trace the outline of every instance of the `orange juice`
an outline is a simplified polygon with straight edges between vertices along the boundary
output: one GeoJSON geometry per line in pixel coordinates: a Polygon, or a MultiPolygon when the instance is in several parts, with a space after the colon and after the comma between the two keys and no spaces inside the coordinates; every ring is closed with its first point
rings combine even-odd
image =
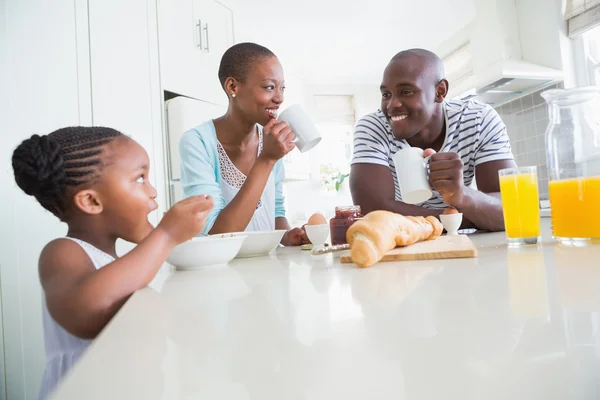
{"type": "Polygon", "coordinates": [[[509,239],[528,238],[532,238],[540,236],[540,224],[539,203],[537,179],[537,175],[533,173],[524,173],[520,174],[505,175],[499,177],[505,226],[506,234],[509,239]]]}
{"type": "Polygon", "coordinates": [[[577,238],[600,239],[600,176],[597,177],[579,178],[549,181],[549,195],[551,206],[551,216],[554,237],[568,238],[577,238]]]}

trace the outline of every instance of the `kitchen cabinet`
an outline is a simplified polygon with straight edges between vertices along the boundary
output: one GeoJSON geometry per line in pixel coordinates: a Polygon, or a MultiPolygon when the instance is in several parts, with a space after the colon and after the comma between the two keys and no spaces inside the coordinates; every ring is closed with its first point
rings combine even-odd
{"type": "Polygon", "coordinates": [[[87,34],[87,1],[0,0],[0,85],[2,93],[0,101],[0,186],[2,190],[0,201],[0,271],[4,357],[6,398],[11,400],[36,398],[45,362],[42,328],[41,295],[37,266],[40,251],[49,241],[66,233],[66,226],[45,210],[31,197],[24,194],[15,184],[11,164],[12,151],[23,140],[35,133],[43,134],[68,125],[91,124],[90,77],[87,34]]]}
{"type": "Polygon", "coordinates": [[[105,0],[89,3],[89,33],[90,47],[92,96],[94,125],[110,126],[130,136],[147,150],[150,161],[150,179],[159,194],[157,201],[161,208],[150,215],[153,223],[158,221],[157,214],[165,211],[166,197],[161,119],[162,115],[162,98],[160,89],[157,38],[157,27],[150,14],[157,9],[152,0],[105,0]]]}
{"type": "Polygon", "coordinates": [[[233,30],[233,15],[230,9],[213,0],[158,0],[159,41],[160,51],[161,79],[163,90],[220,105],[227,105],[227,98],[220,85],[218,78],[218,67],[223,53],[234,43],[233,30]]]}
{"type": "MultiPolygon", "coordinates": [[[[150,159],[149,179],[157,191],[157,202],[160,207],[149,215],[149,219],[155,226],[167,207],[167,190],[164,158],[164,144],[162,132],[162,99],[159,76],[158,33],[156,21],[156,7],[153,0],[104,0],[100,2],[89,2],[89,36],[90,48],[93,115],[93,124],[112,127],[133,138],[145,148],[150,159]]],[[[122,255],[132,249],[133,244],[118,240],[117,245],[117,252],[122,255]]],[[[166,267],[157,275],[161,280],[168,271],[166,267]]]]}
{"type": "Polygon", "coordinates": [[[182,136],[185,132],[211,119],[217,118],[225,113],[226,109],[225,107],[206,102],[193,99],[181,96],[167,101],[165,106],[166,112],[166,122],[168,141],[168,149],[167,153],[169,164],[170,200],[171,205],[184,198],[183,190],[180,181],[180,162],[179,143],[182,136]]]}

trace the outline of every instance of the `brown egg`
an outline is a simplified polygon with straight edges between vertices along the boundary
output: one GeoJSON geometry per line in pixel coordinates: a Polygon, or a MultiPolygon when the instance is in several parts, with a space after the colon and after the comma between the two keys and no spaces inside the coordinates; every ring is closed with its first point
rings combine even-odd
{"type": "Polygon", "coordinates": [[[445,215],[452,214],[456,214],[460,213],[454,208],[448,208],[443,211],[444,216],[445,215]]]}
{"type": "Polygon", "coordinates": [[[321,214],[320,213],[316,213],[312,215],[311,216],[308,220],[307,225],[319,225],[326,224],[327,222],[326,218],[321,214]]]}

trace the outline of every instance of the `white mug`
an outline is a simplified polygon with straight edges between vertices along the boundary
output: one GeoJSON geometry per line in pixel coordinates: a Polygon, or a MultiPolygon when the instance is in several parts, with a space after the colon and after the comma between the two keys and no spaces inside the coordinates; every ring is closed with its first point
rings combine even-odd
{"type": "Polygon", "coordinates": [[[298,149],[303,153],[309,151],[321,141],[321,136],[313,123],[309,117],[299,104],[294,104],[287,108],[279,115],[278,119],[286,122],[292,129],[296,136],[295,142],[298,149]]]}
{"type": "Polygon", "coordinates": [[[411,147],[400,150],[394,154],[393,159],[395,166],[397,179],[403,203],[414,204],[425,202],[430,199],[433,193],[428,178],[428,167],[429,157],[423,158],[423,149],[411,147]]]}

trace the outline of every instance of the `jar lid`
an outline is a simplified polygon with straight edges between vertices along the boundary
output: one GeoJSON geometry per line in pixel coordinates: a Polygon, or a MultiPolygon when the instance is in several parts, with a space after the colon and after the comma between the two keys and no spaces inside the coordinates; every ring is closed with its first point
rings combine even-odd
{"type": "Polygon", "coordinates": [[[359,205],[354,205],[352,206],[336,206],[335,209],[336,212],[341,212],[356,211],[360,212],[361,209],[359,205]]]}
{"type": "Polygon", "coordinates": [[[335,212],[338,213],[355,212],[360,213],[360,206],[338,206],[335,208],[335,212]]]}

